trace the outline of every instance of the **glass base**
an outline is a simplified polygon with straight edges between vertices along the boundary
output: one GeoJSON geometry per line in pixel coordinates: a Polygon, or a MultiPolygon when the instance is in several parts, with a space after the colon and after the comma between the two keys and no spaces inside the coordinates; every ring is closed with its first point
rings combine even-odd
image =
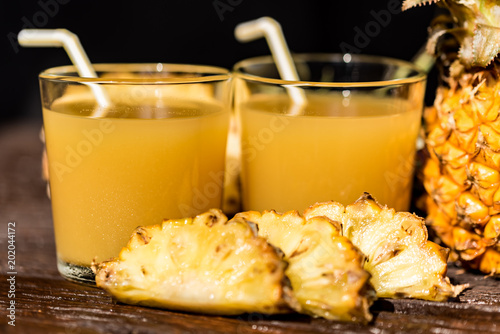
{"type": "Polygon", "coordinates": [[[91,285],[95,286],[95,275],[90,267],[81,266],[69,263],[63,261],[58,259],[57,264],[58,270],[63,277],[68,280],[78,283],[87,285],[91,285]]]}

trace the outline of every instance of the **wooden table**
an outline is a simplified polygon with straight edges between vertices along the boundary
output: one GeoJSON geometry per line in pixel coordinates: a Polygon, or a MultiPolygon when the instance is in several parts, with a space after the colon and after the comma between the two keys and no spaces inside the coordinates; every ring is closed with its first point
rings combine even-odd
{"type": "Polygon", "coordinates": [[[40,160],[42,146],[38,138],[40,124],[23,122],[0,126],[0,319],[0,333],[193,333],[332,333],[336,332],[351,333],[500,333],[500,280],[478,274],[467,273],[450,264],[449,275],[455,284],[470,283],[471,287],[455,300],[442,303],[416,300],[379,300],[373,306],[374,320],[367,326],[316,319],[301,315],[269,316],[255,314],[232,317],[207,316],[125,305],[115,303],[110,296],[100,289],[80,285],[64,280],[57,272],[50,203],[46,196],[44,183],[41,179],[40,160]],[[8,268],[8,222],[15,222],[15,269],[8,268]],[[15,327],[8,325],[10,312],[7,308],[15,301],[15,327]],[[8,296],[13,288],[15,296],[8,296]],[[13,271],[17,274],[7,274],[13,271]]]}

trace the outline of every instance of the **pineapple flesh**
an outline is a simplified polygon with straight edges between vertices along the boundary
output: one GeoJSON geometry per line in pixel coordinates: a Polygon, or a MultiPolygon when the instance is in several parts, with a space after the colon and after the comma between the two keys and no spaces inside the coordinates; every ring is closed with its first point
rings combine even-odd
{"type": "Polygon", "coordinates": [[[411,214],[380,206],[369,194],[365,193],[358,201],[346,207],[336,202],[319,203],[312,206],[301,215],[295,210],[280,215],[274,211],[257,212],[253,211],[238,213],[230,221],[219,209],[213,209],[196,217],[165,221],[159,225],[137,228],[117,258],[94,265],[96,285],[107,291],[120,302],[190,312],[226,315],[234,315],[253,312],[271,314],[295,311],[326,319],[367,323],[372,319],[369,308],[376,297],[397,298],[405,297],[441,301],[458,295],[466,286],[452,286],[446,276],[448,251],[427,239],[427,232],[423,220],[411,214]]]}
{"type": "Polygon", "coordinates": [[[339,203],[333,202],[319,203],[312,206],[305,211],[304,216],[309,219],[319,216],[324,216],[341,223],[343,235],[351,240],[354,245],[358,247],[366,257],[364,267],[371,275],[371,283],[375,289],[377,297],[394,298],[414,298],[437,301],[444,301],[451,297],[457,296],[466,286],[453,286],[446,276],[447,266],[448,250],[428,240],[426,227],[422,219],[412,214],[405,212],[396,212],[392,209],[381,206],[366,192],[362,197],[352,204],[345,207],[339,203]]]}
{"type": "Polygon", "coordinates": [[[296,304],[290,289],[288,280],[285,275],[286,263],[282,258],[282,254],[258,235],[255,226],[241,219],[227,220],[220,210],[214,209],[192,218],[165,221],[160,225],[137,228],[128,244],[120,253],[118,258],[95,265],[96,285],[111,293],[117,300],[126,303],[184,311],[225,315],[232,315],[255,312],[270,314],[287,312],[291,310],[288,305],[296,304]]]}
{"type": "Polygon", "coordinates": [[[285,273],[289,277],[294,294],[300,305],[299,311],[314,316],[334,320],[365,322],[372,320],[369,308],[375,298],[375,293],[369,283],[370,276],[363,268],[364,257],[359,251],[349,240],[341,235],[341,229],[339,224],[325,217],[314,217],[307,220],[296,211],[279,214],[274,211],[266,211],[262,213],[251,211],[236,214],[235,219],[243,218],[258,225],[259,235],[265,237],[268,241],[282,250],[289,265],[285,273]]]}
{"type": "MultiPolygon", "coordinates": [[[[424,114],[424,120],[428,158],[422,171],[426,197],[427,222],[444,244],[452,249],[454,256],[467,268],[478,270],[488,274],[500,274],[500,96],[500,64],[497,58],[500,47],[500,1],[471,0],[465,1],[442,0],[435,2],[448,9],[448,13],[437,18],[433,22],[427,47],[429,52],[437,54],[437,63],[441,72],[441,81],[433,107],[427,109],[424,114]]],[[[431,2],[419,0],[404,0],[403,9],[431,2]]]]}

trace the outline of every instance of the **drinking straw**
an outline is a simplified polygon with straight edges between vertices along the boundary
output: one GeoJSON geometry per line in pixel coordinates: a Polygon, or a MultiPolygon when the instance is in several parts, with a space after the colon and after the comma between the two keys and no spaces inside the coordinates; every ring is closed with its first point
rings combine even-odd
{"type": "MultiPolygon", "coordinates": [[[[83,48],[77,35],[65,29],[24,29],[19,32],[18,37],[19,44],[26,47],[63,47],[67,53],[76,68],[78,73],[81,77],[94,78],[98,77],[86,53],[83,48]]],[[[106,113],[105,109],[111,104],[107,94],[101,86],[88,83],[91,88],[100,107],[93,114],[94,117],[104,117],[106,113]]]]}
{"type": "MultiPolygon", "coordinates": [[[[272,18],[268,17],[261,17],[261,18],[238,24],[235,29],[235,38],[241,42],[246,42],[265,37],[281,78],[288,81],[300,81],[299,77],[288,47],[280,24],[272,18]]],[[[307,103],[306,97],[304,91],[300,88],[288,85],[287,88],[289,94],[295,105],[302,106],[307,103]]]]}

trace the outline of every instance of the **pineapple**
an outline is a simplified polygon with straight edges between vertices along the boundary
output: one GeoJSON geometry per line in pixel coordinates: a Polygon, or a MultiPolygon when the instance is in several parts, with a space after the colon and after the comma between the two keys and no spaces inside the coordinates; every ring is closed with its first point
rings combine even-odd
{"type": "Polygon", "coordinates": [[[428,300],[443,301],[456,296],[467,286],[452,286],[446,276],[448,250],[432,242],[427,240],[427,230],[422,219],[409,213],[395,211],[386,207],[382,207],[366,192],[362,197],[352,204],[345,207],[339,203],[333,202],[319,203],[312,206],[304,212],[304,216],[309,219],[319,216],[324,216],[341,223],[343,235],[350,239],[367,257],[364,267],[372,276],[370,281],[376,290],[377,297],[394,298],[416,298],[428,300]]]}
{"type": "Polygon", "coordinates": [[[369,284],[370,275],[363,269],[364,256],[352,244],[349,240],[341,235],[341,229],[339,224],[325,217],[314,217],[307,220],[296,211],[292,211],[282,214],[278,214],[274,211],[267,211],[261,213],[253,211],[236,214],[235,219],[244,219],[257,224],[260,236],[264,237],[274,245],[280,248],[285,253],[285,259],[289,264],[286,273],[290,280],[294,294],[300,304],[303,313],[332,320],[367,322],[371,320],[369,308],[375,297],[373,289],[369,284]]]}
{"type": "Polygon", "coordinates": [[[220,210],[213,209],[194,218],[164,221],[161,225],[137,228],[128,244],[120,253],[118,258],[92,266],[96,276],[96,285],[108,291],[118,300],[125,303],[195,312],[228,315],[234,315],[248,312],[275,313],[290,312],[290,306],[298,307],[290,290],[289,283],[285,275],[287,265],[279,251],[257,235],[256,227],[241,219],[234,219],[228,222],[220,210]]]}
{"type": "MultiPolygon", "coordinates": [[[[500,274],[500,105],[500,63],[497,57],[500,47],[500,0],[469,0],[435,0],[438,4],[448,9],[448,14],[438,17],[433,22],[427,47],[429,52],[436,53],[441,72],[442,82],[438,88],[434,105],[425,111],[424,116],[428,159],[422,171],[426,194],[427,222],[444,244],[452,249],[454,255],[465,267],[489,274],[500,274]]],[[[404,0],[403,9],[431,2],[423,0],[404,0]]]]}

